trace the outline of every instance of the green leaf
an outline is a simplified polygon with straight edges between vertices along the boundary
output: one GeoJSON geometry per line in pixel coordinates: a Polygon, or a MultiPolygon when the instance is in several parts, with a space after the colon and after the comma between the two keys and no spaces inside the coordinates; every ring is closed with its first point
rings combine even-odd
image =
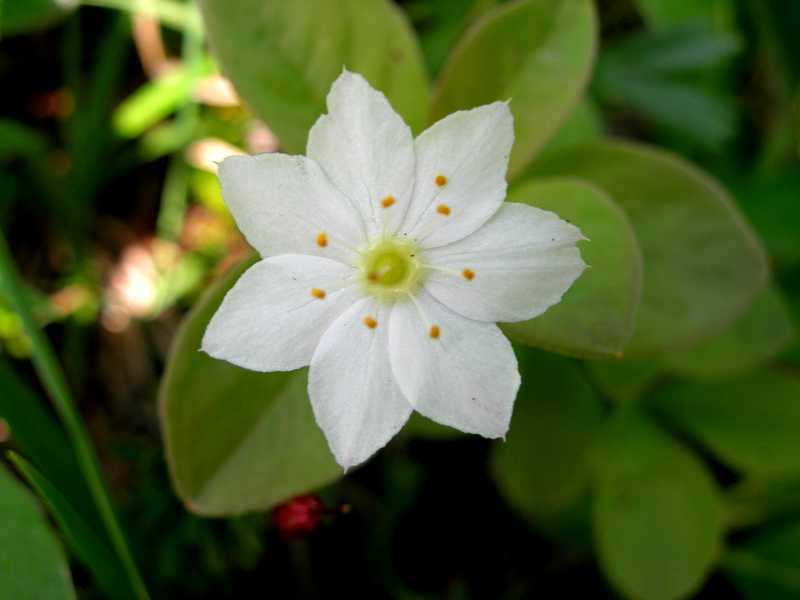
{"type": "Polygon", "coordinates": [[[793,88],[800,82],[800,38],[797,34],[797,24],[800,17],[800,5],[795,2],[787,2],[783,0],[761,0],[748,5],[752,21],[757,27],[761,45],[766,46],[769,50],[777,54],[788,79],[787,84],[793,88]]]}
{"type": "Polygon", "coordinates": [[[99,462],[95,454],[83,421],[78,412],[55,352],[33,316],[25,288],[20,278],[3,232],[0,229],[0,293],[4,294],[19,317],[24,331],[31,343],[32,361],[43,386],[47,391],[67,433],[87,487],[91,492],[94,504],[116,558],[126,574],[120,589],[141,600],[148,600],[149,596],[131,554],[121,528],[117,520],[112,503],[101,474],[99,462]]]}
{"type": "Polygon", "coordinates": [[[94,508],[90,493],[81,474],[74,452],[64,432],[60,429],[40,398],[36,395],[4,361],[0,361],[0,417],[7,421],[11,432],[12,439],[30,459],[71,501],[80,510],[83,518],[99,529],[102,525],[94,508]]]}
{"type": "Polygon", "coordinates": [[[608,579],[626,596],[650,600],[670,600],[687,597],[698,589],[719,557],[722,540],[722,510],[713,481],[702,463],[674,440],[640,414],[621,414],[609,423],[595,451],[597,476],[592,515],[595,541],[600,564],[608,579]]]}
{"type": "Polygon", "coordinates": [[[306,371],[263,373],[245,370],[224,361],[214,359],[199,350],[206,327],[226,293],[251,262],[230,271],[207,292],[186,318],[173,344],[160,391],[161,419],[172,480],[178,494],[193,512],[206,515],[228,515],[266,509],[291,497],[331,482],[342,475],[313,416],[306,390],[306,371]]]}
{"type": "Polygon", "coordinates": [[[638,32],[626,37],[605,50],[600,62],[609,68],[619,71],[639,71],[643,75],[648,73],[656,77],[675,76],[689,74],[700,74],[711,68],[723,66],[738,54],[742,47],[738,37],[729,33],[716,32],[706,26],[691,24],[652,33],[648,32],[638,32]]]}
{"type": "Polygon", "coordinates": [[[53,24],[77,6],[78,0],[6,0],[0,3],[0,38],[10,35],[32,33],[53,24]]]}
{"type": "Polygon", "coordinates": [[[48,142],[40,132],[12,119],[0,119],[0,162],[8,160],[16,157],[35,158],[39,157],[48,150],[48,142]]]}
{"type": "Polygon", "coordinates": [[[773,287],[764,291],[758,296],[749,310],[722,334],[686,351],[665,356],[663,362],[672,372],[689,377],[721,377],[738,373],[755,368],[769,361],[789,347],[797,339],[797,329],[792,316],[779,291],[773,287]]]}
{"type": "Polygon", "coordinates": [[[603,406],[575,362],[548,354],[527,349],[517,349],[523,383],[515,405],[513,418],[506,442],[495,446],[492,456],[492,471],[500,491],[514,508],[540,529],[550,532],[561,523],[569,527],[569,513],[586,499],[591,476],[589,461],[591,445],[603,419],[603,406]]]}
{"type": "Polygon", "coordinates": [[[401,432],[416,437],[427,439],[439,439],[444,440],[462,437],[466,434],[454,428],[443,425],[429,419],[414,411],[401,432]]]}
{"type": "Polygon", "coordinates": [[[595,141],[604,136],[605,128],[599,109],[589,98],[584,97],[575,107],[567,120],[553,136],[537,157],[538,161],[546,161],[560,153],[590,142],[595,141]]]}
{"type": "Polygon", "coordinates": [[[735,103],[713,85],[710,76],[730,61],[739,49],[739,39],[732,34],[714,31],[709,27],[691,25],[657,32],[638,32],[605,49],[598,64],[593,89],[598,97],[609,104],[631,108],[646,117],[655,124],[670,130],[702,148],[714,149],[730,141],[735,133],[737,116],[735,103]]]}
{"type": "Polygon", "coordinates": [[[0,464],[0,587],[3,597],[16,600],[51,600],[74,599],[75,595],[66,558],[35,499],[8,472],[4,466],[0,464]]]}
{"type": "Polygon", "coordinates": [[[763,176],[737,188],[736,195],[744,211],[762,238],[771,256],[780,268],[792,268],[800,265],[800,238],[797,231],[797,225],[800,221],[800,204],[797,192],[800,187],[800,168],[794,168],[772,175],[763,176]]]}
{"type": "Polygon", "coordinates": [[[115,553],[111,549],[84,520],[71,503],[42,474],[23,458],[13,453],[9,453],[9,458],[14,465],[47,505],[68,542],[82,563],[94,576],[99,586],[109,598],[116,600],[129,600],[135,597],[127,580],[127,576],[115,553]]]}
{"type": "Polygon", "coordinates": [[[519,174],[565,121],[580,97],[590,76],[596,50],[596,20],[592,2],[588,0],[523,0],[498,7],[467,32],[446,63],[437,86],[432,105],[432,120],[437,120],[455,111],[511,98],[511,108],[514,115],[516,137],[509,168],[510,177],[519,174]]]}
{"type": "Polygon", "coordinates": [[[563,175],[581,178],[593,183],[609,194],[626,212],[634,228],[644,259],[643,290],[634,337],[626,350],[626,355],[643,355],[689,347],[721,332],[743,314],[766,283],[768,270],[767,258],[759,242],[723,188],[710,177],[676,156],[644,146],[620,141],[603,141],[589,144],[557,156],[545,163],[538,164],[534,172],[541,175],[563,175]]]}
{"type": "Polygon", "coordinates": [[[753,474],[773,474],[800,473],[800,378],[771,371],[765,371],[717,382],[703,382],[681,383],[664,389],[651,399],[653,406],[682,429],[696,437],[730,466],[753,474]]]}
{"type": "Polygon", "coordinates": [[[326,112],[325,97],[331,84],[344,67],[361,74],[375,87],[386,94],[393,106],[416,132],[424,126],[429,91],[427,78],[417,41],[401,10],[388,0],[295,0],[291,2],[266,2],[262,0],[240,0],[233,11],[228,0],[200,0],[209,40],[225,74],[231,79],[242,98],[277,134],[285,151],[297,154],[304,151],[308,130],[322,113],[326,112]]]}
{"type": "Polygon", "coordinates": [[[617,403],[625,403],[635,401],[657,381],[663,372],[663,368],[657,361],[644,359],[626,359],[624,360],[607,360],[589,361],[587,365],[592,380],[600,389],[605,394],[617,403]]]}
{"type": "Polygon", "coordinates": [[[178,66],[162,77],[146,83],[140,87],[121,103],[114,112],[112,119],[114,132],[123,137],[132,138],[137,137],[181,107],[190,99],[194,86],[199,78],[212,72],[212,65],[210,61],[202,61],[197,67],[191,68],[184,65],[178,66]]]}
{"type": "Polygon", "coordinates": [[[800,596],[800,523],[795,523],[788,526],[782,525],[760,533],[731,550],[726,557],[724,567],[745,600],[794,600],[800,596]]]}
{"type": "Polygon", "coordinates": [[[171,28],[182,33],[199,34],[203,32],[202,21],[197,7],[194,2],[184,2],[180,0],[158,0],[152,1],[130,0],[65,0],[68,1],[79,2],[84,6],[96,6],[126,12],[136,16],[145,16],[157,20],[162,26],[171,28]]]}
{"type": "Polygon", "coordinates": [[[655,28],[678,25],[691,21],[701,21],[710,23],[733,16],[733,8],[730,0],[636,0],[640,11],[650,26],[655,28]]]}
{"type": "Polygon", "coordinates": [[[732,486],[726,490],[725,498],[727,511],[726,524],[732,530],[752,530],[756,527],[762,528],[797,517],[797,508],[800,504],[800,477],[796,474],[785,477],[768,477],[756,474],[743,476],[732,486]]]}
{"type": "Polygon", "coordinates": [[[525,203],[556,213],[562,218],[578,226],[589,241],[579,242],[582,259],[590,266],[567,292],[560,303],[552,307],[543,315],[529,321],[504,325],[503,329],[512,338],[523,343],[578,357],[594,357],[620,354],[633,335],[635,315],[641,292],[641,255],[633,230],[625,213],[600,189],[580,181],[560,180],[523,182],[512,189],[508,200],[525,203]]]}
{"type": "Polygon", "coordinates": [[[403,3],[403,7],[420,35],[420,44],[430,71],[434,74],[439,72],[451,49],[466,29],[487,12],[496,6],[498,0],[438,0],[434,3],[427,0],[412,0],[403,3]]]}

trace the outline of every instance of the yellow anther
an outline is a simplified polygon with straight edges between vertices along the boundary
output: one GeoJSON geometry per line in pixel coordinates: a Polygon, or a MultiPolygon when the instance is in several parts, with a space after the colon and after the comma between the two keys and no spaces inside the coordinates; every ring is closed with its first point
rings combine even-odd
{"type": "Polygon", "coordinates": [[[387,208],[391,207],[396,201],[394,197],[392,196],[386,196],[381,202],[381,206],[386,209],[387,208]]]}
{"type": "Polygon", "coordinates": [[[474,279],[475,275],[474,271],[473,271],[469,269],[464,269],[462,272],[463,277],[468,280],[470,280],[474,279]]]}
{"type": "Polygon", "coordinates": [[[326,247],[328,242],[327,237],[327,235],[323,232],[321,232],[317,235],[316,242],[319,247],[326,247]]]}
{"type": "Polygon", "coordinates": [[[449,206],[445,204],[439,204],[436,209],[437,213],[438,213],[445,216],[449,216],[451,212],[451,210],[449,206]]]}
{"type": "Polygon", "coordinates": [[[376,320],[376,319],[371,316],[366,316],[363,320],[364,325],[370,329],[374,329],[376,328],[378,324],[376,320]]]}
{"type": "Polygon", "coordinates": [[[327,293],[323,290],[318,288],[312,288],[311,291],[311,295],[316,298],[321,300],[325,298],[327,293]]]}
{"type": "Polygon", "coordinates": [[[440,332],[440,327],[437,325],[431,325],[429,333],[430,337],[434,339],[438,339],[440,336],[441,330],[440,332]]]}
{"type": "Polygon", "coordinates": [[[447,184],[448,180],[445,176],[440,174],[435,179],[436,186],[443,187],[447,184]]]}

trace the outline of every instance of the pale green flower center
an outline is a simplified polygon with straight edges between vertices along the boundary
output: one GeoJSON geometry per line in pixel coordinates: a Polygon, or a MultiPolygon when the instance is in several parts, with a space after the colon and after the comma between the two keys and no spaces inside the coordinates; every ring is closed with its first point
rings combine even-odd
{"type": "Polygon", "coordinates": [[[368,293],[381,300],[393,300],[414,293],[420,284],[425,271],[421,261],[418,249],[413,243],[405,239],[394,237],[381,237],[368,246],[361,254],[361,258],[359,266],[362,284],[368,293]]]}

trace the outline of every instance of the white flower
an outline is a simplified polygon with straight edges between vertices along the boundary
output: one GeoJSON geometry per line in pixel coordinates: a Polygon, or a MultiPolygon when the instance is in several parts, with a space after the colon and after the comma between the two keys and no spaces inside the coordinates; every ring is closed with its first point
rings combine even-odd
{"type": "Polygon", "coordinates": [[[218,170],[224,198],[248,242],[266,258],[251,267],[230,290],[206,330],[201,348],[210,355],[256,371],[287,371],[310,365],[308,390],[315,416],[338,463],[346,469],[367,459],[397,434],[414,410],[442,424],[490,438],[505,436],[520,380],[513,348],[494,322],[524,321],[536,317],[558,301],[585,268],[575,243],[583,238],[579,230],[553,214],[523,204],[505,203],[507,162],[513,141],[513,118],[506,103],[500,102],[449,115],[416,138],[383,96],[359,75],[344,71],[333,85],[327,99],[329,114],[320,117],[309,133],[307,157],[278,154],[228,157],[218,170]]]}

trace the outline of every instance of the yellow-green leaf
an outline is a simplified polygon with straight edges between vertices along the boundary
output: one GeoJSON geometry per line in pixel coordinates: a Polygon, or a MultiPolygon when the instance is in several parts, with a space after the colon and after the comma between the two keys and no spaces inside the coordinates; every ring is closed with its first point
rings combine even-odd
{"type": "Polygon", "coordinates": [[[641,257],[638,244],[627,216],[602,190],[585,182],[562,180],[527,181],[515,186],[509,196],[509,200],[526,203],[554,213],[579,227],[588,240],[578,243],[583,259],[589,267],[566,293],[560,303],[552,307],[544,314],[530,321],[504,325],[503,329],[512,338],[523,343],[578,357],[599,357],[619,354],[631,338],[641,291],[641,257]]]}
{"type": "Polygon", "coordinates": [[[700,586],[720,556],[722,539],[722,509],[713,480],[701,462],[673,439],[644,417],[635,413],[622,413],[609,422],[594,453],[597,475],[592,513],[595,544],[601,567],[608,578],[626,597],[645,600],[676,600],[690,597],[700,586]]]}
{"type": "Polygon", "coordinates": [[[565,121],[580,97],[591,73],[596,50],[596,19],[592,2],[588,0],[521,0],[500,7],[489,13],[465,34],[444,67],[433,100],[431,119],[435,121],[457,110],[468,109],[495,101],[511,99],[511,107],[515,120],[515,141],[509,169],[511,177],[520,173],[565,121]]]}
{"type": "Polygon", "coordinates": [[[779,291],[775,287],[767,289],[760,294],[747,312],[722,334],[686,351],[670,354],[664,357],[663,362],[672,371],[681,375],[692,377],[722,377],[746,371],[757,367],[769,361],[789,347],[797,337],[797,329],[794,320],[779,291]]]}
{"type": "Polygon", "coordinates": [[[273,2],[261,0],[238,0],[234,8],[228,0],[200,0],[201,7],[209,41],[223,70],[249,107],[276,132],[285,151],[292,153],[303,153],[308,131],[319,116],[326,111],[325,98],[331,84],[344,67],[361,74],[375,87],[386,94],[393,106],[416,132],[424,125],[429,92],[427,76],[417,41],[402,11],[389,0],[293,0],[289,2],[273,2]]]}
{"type": "Polygon", "coordinates": [[[642,300],[638,311],[635,335],[626,349],[626,355],[643,355],[690,347],[721,332],[747,311],[754,298],[767,282],[768,266],[763,248],[725,190],[713,179],[677,156],[641,145],[619,141],[598,141],[560,154],[545,163],[536,165],[535,174],[569,176],[587,180],[607,192],[628,215],[639,243],[644,261],[642,300]]]}

